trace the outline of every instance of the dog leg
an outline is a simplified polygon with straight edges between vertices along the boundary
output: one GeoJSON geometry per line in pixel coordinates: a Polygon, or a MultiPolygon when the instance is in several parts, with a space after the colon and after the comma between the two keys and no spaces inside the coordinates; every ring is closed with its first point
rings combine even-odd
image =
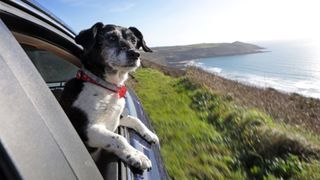
{"type": "Polygon", "coordinates": [[[156,134],[155,134],[146,127],[138,118],[129,115],[125,117],[124,116],[121,120],[120,118],[120,126],[124,126],[135,130],[137,132],[144,138],[149,142],[152,143],[159,144],[159,140],[156,134]]]}
{"type": "Polygon", "coordinates": [[[121,159],[128,164],[134,167],[142,170],[146,169],[150,170],[152,165],[150,160],[141,152],[132,147],[123,136],[121,136],[106,129],[104,125],[100,124],[95,124],[97,125],[93,125],[87,129],[88,140],[87,144],[92,147],[96,147],[105,149],[107,151],[111,152],[115,154],[121,159]]]}

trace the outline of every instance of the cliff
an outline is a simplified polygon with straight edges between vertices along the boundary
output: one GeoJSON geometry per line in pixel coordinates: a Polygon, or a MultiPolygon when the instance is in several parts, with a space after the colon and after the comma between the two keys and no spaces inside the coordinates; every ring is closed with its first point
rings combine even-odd
{"type": "Polygon", "coordinates": [[[255,45],[247,43],[237,41],[232,43],[209,43],[197,44],[181,46],[176,46],[158,47],[152,48],[153,53],[142,53],[142,59],[148,59],[163,65],[179,63],[179,62],[202,58],[213,57],[218,56],[237,55],[242,54],[257,53],[264,52],[262,47],[255,45]]]}

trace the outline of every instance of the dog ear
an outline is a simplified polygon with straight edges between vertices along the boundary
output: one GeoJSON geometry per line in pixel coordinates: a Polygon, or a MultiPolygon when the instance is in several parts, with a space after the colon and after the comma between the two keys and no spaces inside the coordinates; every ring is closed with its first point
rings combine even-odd
{"type": "Polygon", "coordinates": [[[134,27],[129,27],[129,28],[134,34],[138,39],[138,40],[136,48],[139,49],[141,46],[142,48],[145,52],[152,52],[152,50],[147,46],[145,41],[144,41],[142,33],[136,28],[134,27]]]}
{"type": "Polygon", "coordinates": [[[96,36],[99,30],[101,30],[103,27],[104,26],[103,23],[99,22],[95,24],[89,29],[83,30],[75,37],[75,42],[80,45],[84,48],[84,53],[89,52],[93,47],[96,41],[96,36]]]}

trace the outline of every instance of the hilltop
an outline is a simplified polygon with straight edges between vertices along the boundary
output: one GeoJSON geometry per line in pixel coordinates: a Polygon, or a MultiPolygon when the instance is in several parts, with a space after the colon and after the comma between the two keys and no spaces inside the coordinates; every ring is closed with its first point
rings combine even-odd
{"type": "Polygon", "coordinates": [[[182,64],[186,61],[202,58],[213,57],[218,56],[237,55],[242,54],[257,53],[264,52],[263,48],[256,45],[237,41],[232,43],[206,43],[189,45],[177,46],[156,47],[152,48],[153,53],[143,53],[142,56],[143,59],[147,59],[164,65],[177,66],[182,63],[182,64]]]}

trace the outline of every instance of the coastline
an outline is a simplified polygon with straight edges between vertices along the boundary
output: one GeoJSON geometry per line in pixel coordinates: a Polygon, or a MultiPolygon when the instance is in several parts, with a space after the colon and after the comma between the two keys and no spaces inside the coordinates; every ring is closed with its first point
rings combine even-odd
{"type": "Polygon", "coordinates": [[[245,73],[229,73],[223,72],[223,68],[213,67],[209,67],[202,63],[196,60],[192,61],[190,61],[183,65],[186,67],[180,68],[181,69],[186,69],[189,67],[195,67],[212,74],[222,77],[226,79],[235,81],[245,85],[251,86],[264,89],[268,88],[273,89],[274,89],[285,94],[290,94],[294,93],[307,97],[318,99],[320,100],[320,95],[319,93],[314,91],[310,92],[307,90],[310,90],[301,86],[298,86],[299,83],[302,84],[306,82],[306,80],[302,80],[298,81],[295,82],[291,80],[281,79],[277,77],[271,77],[245,73]],[[294,83],[294,85],[291,84],[294,83]]]}
{"type": "MultiPolygon", "coordinates": [[[[197,59],[183,60],[173,61],[167,60],[166,65],[167,65],[174,68],[183,69],[181,70],[186,69],[186,65],[187,67],[190,63],[191,62],[197,61],[199,59],[203,59],[201,58],[195,58],[197,59]]],[[[244,55],[251,54],[264,53],[269,52],[271,51],[263,50],[255,50],[257,51],[248,52],[236,53],[232,54],[218,55],[212,56],[215,57],[232,56],[244,55]]]]}
{"type": "Polygon", "coordinates": [[[288,93],[279,91],[272,88],[261,88],[231,80],[225,78],[215,74],[207,72],[206,71],[196,67],[190,67],[183,69],[170,66],[161,65],[149,60],[144,59],[142,62],[142,66],[157,69],[170,76],[177,77],[186,76],[193,81],[202,85],[213,91],[218,92],[222,95],[233,100],[235,103],[245,107],[258,109],[268,114],[278,121],[280,122],[287,123],[297,126],[301,126],[311,130],[316,133],[320,133],[320,99],[302,96],[296,93],[288,93]]]}

